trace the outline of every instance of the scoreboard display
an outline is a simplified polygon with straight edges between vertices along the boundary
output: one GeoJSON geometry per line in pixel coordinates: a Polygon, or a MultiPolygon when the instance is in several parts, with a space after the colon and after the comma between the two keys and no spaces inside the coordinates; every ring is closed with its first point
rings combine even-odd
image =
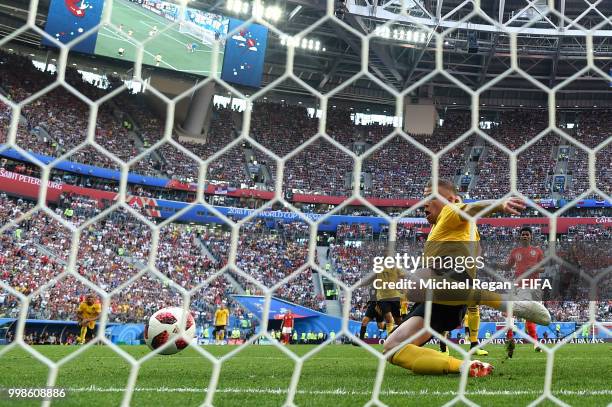
{"type": "Polygon", "coordinates": [[[244,21],[188,7],[182,8],[173,3],[160,0],[147,0],[139,1],[117,0],[108,3],[103,0],[51,0],[45,31],[54,41],[43,36],[42,45],[58,47],[58,43],[69,44],[72,52],[92,54],[133,62],[137,60],[142,43],[142,64],[196,75],[220,77],[227,82],[254,87],[260,87],[267,42],[268,28],[257,24],[245,24],[244,21]],[[110,12],[110,24],[103,23],[103,16],[110,12]]]}

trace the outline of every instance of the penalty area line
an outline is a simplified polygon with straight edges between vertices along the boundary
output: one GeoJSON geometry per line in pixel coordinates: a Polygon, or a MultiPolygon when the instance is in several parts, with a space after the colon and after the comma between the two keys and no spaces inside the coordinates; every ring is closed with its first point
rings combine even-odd
{"type": "MultiPolygon", "coordinates": [[[[208,388],[170,387],[135,387],[132,392],[145,393],[203,393],[207,392],[208,388]]],[[[439,391],[421,390],[417,391],[405,390],[388,390],[381,390],[379,394],[390,396],[420,396],[424,395],[435,396],[455,396],[459,393],[455,391],[439,391]]],[[[467,395],[502,396],[541,395],[543,391],[536,390],[477,390],[464,392],[467,395]]],[[[275,388],[220,388],[215,390],[215,393],[256,394],[286,394],[289,389],[275,388]]],[[[310,395],[336,395],[340,396],[351,395],[357,395],[361,396],[373,394],[369,391],[352,390],[341,388],[336,389],[324,390],[296,390],[296,393],[310,395]]],[[[552,395],[569,396],[595,396],[612,395],[612,389],[605,389],[601,390],[560,390],[552,391],[552,395]]],[[[93,385],[88,387],[72,388],[68,388],[66,392],[76,392],[122,393],[128,390],[126,388],[108,387],[100,387],[93,385]]]]}

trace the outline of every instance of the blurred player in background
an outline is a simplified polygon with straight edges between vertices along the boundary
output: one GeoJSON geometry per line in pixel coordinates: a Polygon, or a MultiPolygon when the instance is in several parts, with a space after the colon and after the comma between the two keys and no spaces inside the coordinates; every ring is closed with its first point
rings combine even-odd
{"type": "MultiPolygon", "coordinates": [[[[466,337],[469,338],[470,344],[470,349],[476,348],[479,344],[478,338],[480,323],[480,317],[479,306],[475,305],[476,306],[469,306],[463,323],[465,331],[466,337]]],[[[475,351],[475,355],[480,356],[488,356],[488,352],[483,349],[478,349],[475,351]]]]}
{"type": "Polygon", "coordinates": [[[366,336],[367,328],[369,322],[375,320],[380,331],[384,328],[384,318],[382,314],[381,309],[376,299],[376,290],[372,287],[370,287],[369,292],[369,297],[365,314],[362,320],[361,325],[359,339],[364,340],[366,336]]]}
{"type": "Polygon", "coordinates": [[[506,346],[507,356],[508,358],[512,358],[516,345],[515,346],[514,333],[514,318],[508,318],[509,327],[507,331],[506,332],[506,346]]]}
{"type": "Polygon", "coordinates": [[[291,311],[289,310],[284,314],[281,329],[282,334],[281,341],[285,344],[289,344],[294,327],[294,317],[291,311]]]}
{"type": "MultiPolygon", "coordinates": [[[[388,338],[396,325],[400,325],[402,322],[400,312],[400,300],[405,297],[405,293],[398,289],[388,288],[383,285],[382,288],[376,289],[376,294],[377,304],[384,319],[386,332],[388,338]]],[[[400,281],[402,275],[402,271],[396,267],[391,268],[386,268],[380,273],[376,277],[384,283],[396,283],[400,281]]],[[[390,240],[387,250],[386,256],[392,256],[395,254],[396,242],[390,240]]]]}
{"type": "MultiPolygon", "coordinates": [[[[505,264],[500,264],[499,268],[507,271],[515,268],[515,281],[520,284],[521,281],[538,279],[541,269],[535,270],[527,276],[523,276],[533,269],[539,263],[543,260],[544,256],[543,251],[539,247],[532,245],[533,237],[533,230],[529,227],[524,227],[520,229],[520,245],[512,250],[505,264]]],[[[536,324],[530,321],[525,321],[525,327],[528,334],[536,343],[538,339],[537,335],[536,324]]],[[[507,338],[510,342],[514,340],[510,329],[507,333],[507,338]]],[[[534,344],[534,349],[537,353],[542,351],[538,346],[534,344]]]]}
{"type": "Polygon", "coordinates": [[[226,307],[224,303],[222,303],[219,309],[215,313],[214,317],[215,333],[215,338],[218,345],[224,340],[226,327],[228,323],[229,319],[229,311],[226,307]]]}
{"type": "Polygon", "coordinates": [[[193,43],[187,43],[187,45],[186,45],[188,53],[193,53],[195,52],[197,48],[197,44],[195,42],[193,43]]]}
{"type": "Polygon", "coordinates": [[[85,344],[87,333],[90,333],[93,338],[96,321],[99,317],[101,313],[101,304],[93,294],[88,294],[82,302],[80,302],[77,312],[77,319],[78,323],[81,328],[80,334],[76,341],[80,344],[85,344]]]}
{"type": "MultiPolygon", "coordinates": [[[[463,323],[466,338],[469,338],[470,344],[470,349],[471,349],[479,345],[478,336],[480,321],[479,306],[474,306],[472,307],[468,307],[467,312],[464,318],[463,323]]],[[[440,341],[440,350],[442,353],[449,354],[447,346],[444,341],[440,341]]],[[[478,356],[488,356],[488,351],[482,349],[478,349],[474,352],[478,356]]],[[[449,338],[449,332],[447,330],[443,334],[444,338],[449,338]]]]}
{"type": "Polygon", "coordinates": [[[409,312],[409,302],[408,300],[405,296],[400,302],[400,314],[401,322],[405,321],[409,312]]]}

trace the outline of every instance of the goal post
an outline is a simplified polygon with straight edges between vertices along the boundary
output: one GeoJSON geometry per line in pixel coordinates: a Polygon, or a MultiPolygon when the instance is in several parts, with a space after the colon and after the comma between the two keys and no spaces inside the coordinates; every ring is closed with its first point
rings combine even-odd
{"type": "Polygon", "coordinates": [[[186,21],[182,21],[179,25],[179,32],[190,36],[195,38],[203,44],[208,45],[212,45],[215,40],[215,34],[211,31],[192,22],[186,21]]]}

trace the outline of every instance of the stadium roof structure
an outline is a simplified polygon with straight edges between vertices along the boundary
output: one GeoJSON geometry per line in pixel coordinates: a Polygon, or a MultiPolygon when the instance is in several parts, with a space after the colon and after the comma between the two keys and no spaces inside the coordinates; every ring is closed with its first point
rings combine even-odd
{"type": "MultiPolygon", "coordinates": [[[[436,66],[436,46],[443,46],[442,68],[465,87],[475,90],[503,74],[508,74],[481,94],[481,102],[489,106],[520,106],[538,108],[547,104],[547,95],[540,87],[553,87],[576,74],[581,73],[557,93],[557,104],[564,108],[612,106],[612,97],[607,79],[591,71],[581,72],[587,65],[587,54],[592,53],[594,64],[604,72],[610,72],[612,57],[612,2],[591,2],[584,0],[508,0],[482,1],[477,11],[471,1],[451,0],[334,0],[335,19],[325,19],[328,0],[287,0],[278,3],[283,10],[281,19],[273,24],[280,31],[291,36],[300,35],[320,41],[323,49],[318,51],[296,48],[293,70],[296,76],[313,88],[325,93],[351,80],[334,98],[392,105],[396,102],[394,97],[361,71],[363,43],[358,33],[369,38],[368,73],[396,91],[405,90],[432,72],[436,66]],[[511,69],[511,36],[516,36],[517,65],[524,74],[511,69]],[[592,38],[592,50],[587,44],[587,38],[592,38]],[[525,74],[536,80],[537,84],[527,78],[525,74]]],[[[408,92],[411,97],[428,98],[441,105],[470,106],[470,96],[449,78],[438,75],[408,92]]],[[[287,64],[287,48],[276,33],[271,31],[267,50],[263,85],[270,83],[285,73],[287,64]]],[[[0,5],[0,35],[4,35],[24,22],[27,15],[27,3],[9,0],[0,5]]],[[[248,16],[231,14],[227,9],[225,0],[198,0],[189,2],[189,6],[241,18],[248,16]]],[[[310,93],[293,81],[288,80],[276,86],[276,90],[305,95],[310,93]]],[[[39,0],[36,24],[44,27],[49,0],[39,0]]],[[[34,32],[19,37],[21,41],[37,46],[39,40],[34,32]]],[[[170,75],[175,74],[152,69],[144,71],[156,75],[170,75]]]]}

